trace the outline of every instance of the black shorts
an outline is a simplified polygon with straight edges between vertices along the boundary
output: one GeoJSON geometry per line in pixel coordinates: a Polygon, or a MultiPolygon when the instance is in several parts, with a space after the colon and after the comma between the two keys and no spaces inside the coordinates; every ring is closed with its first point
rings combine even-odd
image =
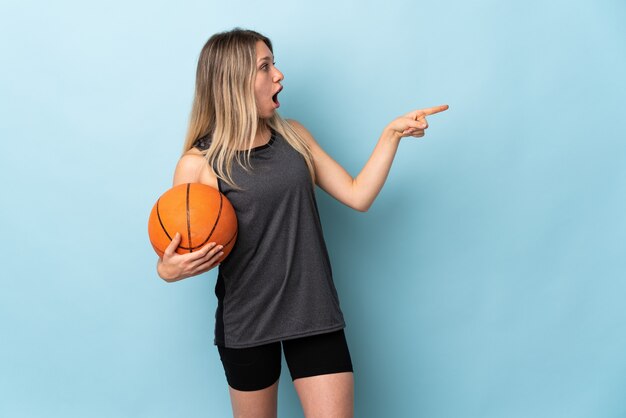
{"type": "MultiPolygon", "coordinates": [[[[282,341],[282,347],[292,380],[319,375],[344,372],[353,372],[350,355],[343,330],[334,332],[282,341]]],[[[277,381],[281,372],[281,341],[249,348],[236,349],[217,346],[229,386],[237,390],[248,391],[260,390],[269,387],[277,381]]]]}

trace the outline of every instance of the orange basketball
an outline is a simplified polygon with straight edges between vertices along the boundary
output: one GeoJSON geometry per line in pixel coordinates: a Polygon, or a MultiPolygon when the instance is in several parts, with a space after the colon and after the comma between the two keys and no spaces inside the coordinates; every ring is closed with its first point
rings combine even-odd
{"type": "Polygon", "coordinates": [[[176,251],[180,254],[189,253],[200,249],[209,242],[214,242],[223,246],[224,255],[220,261],[224,260],[233,248],[237,235],[237,222],[235,212],[231,204],[225,196],[213,187],[199,183],[186,183],[174,187],[162,194],[155,204],[150,215],[148,225],[148,231],[151,243],[157,254],[161,257],[177,232],[181,234],[181,241],[176,251]]]}

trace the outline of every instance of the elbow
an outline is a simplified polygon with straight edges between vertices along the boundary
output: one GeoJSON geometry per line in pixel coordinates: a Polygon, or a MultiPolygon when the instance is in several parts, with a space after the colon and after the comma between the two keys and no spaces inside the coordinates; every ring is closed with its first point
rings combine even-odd
{"type": "Polygon", "coordinates": [[[376,196],[363,190],[358,185],[357,178],[352,179],[351,191],[348,197],[345,202],[347,206],[357,211],[362,212],[367,212],[371,206],[376,196]]]}
{"type": "Polygon", "coordinates": [[[355,202],[352,204],[348,206],[355,210],[362,213],[366,212],[370,209],[372,202],[355,202]]]}

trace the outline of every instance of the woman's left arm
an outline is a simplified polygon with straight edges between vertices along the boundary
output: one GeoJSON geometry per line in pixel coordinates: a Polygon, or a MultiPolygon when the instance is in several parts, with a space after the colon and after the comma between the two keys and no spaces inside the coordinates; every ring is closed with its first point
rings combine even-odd
{"type": "Polygon", "coordinates": [[[308,143],[312,153],[317,185],[337,200],[356,210],[364,212],[368,210],[384,185],[400,141],[404,137],[410,136],[417,137],[423,137],[428,124],[425,117],[448,109],[448,105],[444,105],[413,111],[392,121],[383,131],[369,159],[355,179],[340,165],[323,150],[304,126],[293,120],[289,121],[294,128],[308,143]]]}

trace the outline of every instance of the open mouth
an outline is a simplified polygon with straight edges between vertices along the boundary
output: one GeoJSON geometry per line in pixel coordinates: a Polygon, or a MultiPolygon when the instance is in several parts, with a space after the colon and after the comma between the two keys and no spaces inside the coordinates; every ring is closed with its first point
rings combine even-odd
{"type": "Polygon", "coordinates": [[[272,100],[277,108],[278,107],[280,106],[280,103],[278,99],[278,95],[282,90],[282,88],[281,88],[272,96],[272,100]]]}

